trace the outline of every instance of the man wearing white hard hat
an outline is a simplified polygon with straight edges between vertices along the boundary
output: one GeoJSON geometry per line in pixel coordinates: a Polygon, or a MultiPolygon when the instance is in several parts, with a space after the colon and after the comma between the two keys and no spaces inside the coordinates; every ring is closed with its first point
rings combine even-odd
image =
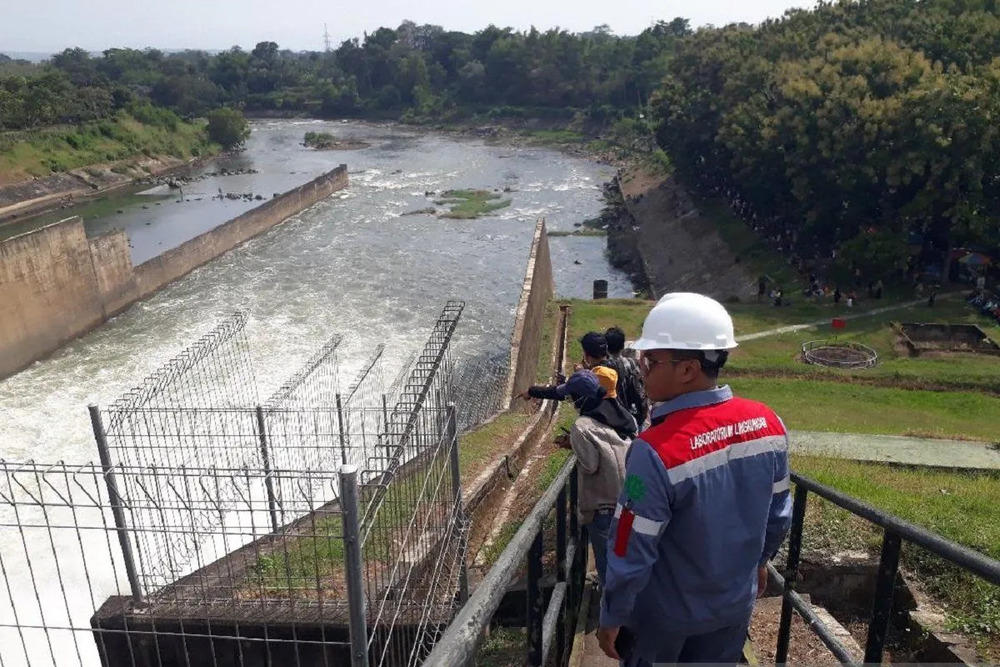
{"type": "Polygon", "coordinates": [[[649,401],[660,403],[651,412],[651,425],[631,445],[626,463],[626,479],[610,530],[606,580],[601,603],[600,644],[605,653],[630,667],[661,663],[702,663],[735,664],[739,661],[757,592],[766,582],[766,562],[776,554],[791,521],[787,434],[781,420],[764,404],[732,396],[729,386],[718,386],[718,375],[736,344],[732,320],[721,303],[700,294],[675,293],[664,296],[646,317],[641,338],[633,346],[641,352],[640,366],[649,401]]]}

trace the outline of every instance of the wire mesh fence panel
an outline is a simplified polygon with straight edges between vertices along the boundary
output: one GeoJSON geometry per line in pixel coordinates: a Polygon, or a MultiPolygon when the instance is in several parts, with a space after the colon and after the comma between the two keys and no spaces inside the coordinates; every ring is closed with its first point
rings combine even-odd
{"type": "Polygon", "coordinates": [[[376,665],[418,665],[467,594],[464,563],[468,528],[459,490],[457,435],[462,419],[478,419],[493,409],[494,366],[466,365],[461,376],[484,391],[462,418],[454,405],[456,370],[448,352],[464,304],[448,302],[423,348],[387,386],[383,347],[376,348],[347,388],[338,385],[338,336],[331,339],[263,405],[258,402],[243,330],[247,316],[239,312],[102,414],[95,406],[91,410],[102,464],[80,466],[0,463],[0,667],[19,665],[306,665],[347,665],[361,648],[376,665]]]}
{"type": "Polygon", "coordinates": [[[421,448],[420,455],[362,490],[368,499],[380,498],[363,522],[366,595],[368,600],[369,649],[372,665],[417,665],[440,629],[450,621],[461,602],[461,584],[467,539],[465,518],[456,492],[453,448],[457,446],[454,410],[425,406],[420,408],[410,436],[421,448]]]}
{"type": "Polygon", "coordinates": [[[336,404],[336,396],[340,390],[339,383],[338,350],[342,339],[341,335],[335,335],[322,346],[304,363],[300,370],[288,379],[264,404],[266,410],[297,407],[316,408],[322,407],[333,408],[336,404]]]}
{"type": "Polygon", "coordinates": [[[165,465],[238,467],[255,463],[256,451],[250,439],[240,447],[214,447],[201,452],[198,447],[204,444],[204,438],[184,438],[185,434],[206,435],[215,427],[211,420],[219,415],[198,415],[201,409],[236,407],[249,408],[258,404],[256,381],[245,331],[248,315],[247,311],[239,311],[163,366],[140,385],[116,401],[106,410],[105,429],[109,449],[115,465],[134,466],[165,465]],[[164,411],[179,407],[192,410],[192,417],[183,424],[172,423],[164,411]],[[208,460],[209,453],[218,457],[208,460]]]}
{"type": "Polygon", "coordinates": [[[459,433],[463,433],[476,427],[503,410],[505,406],[507,380],[509,373],[509,360],[503,356],[485,357],[466,360],[459,364],[455,372],[454,390],[459,397],[456,403],[459,407],[458,418],[459,433]]]}

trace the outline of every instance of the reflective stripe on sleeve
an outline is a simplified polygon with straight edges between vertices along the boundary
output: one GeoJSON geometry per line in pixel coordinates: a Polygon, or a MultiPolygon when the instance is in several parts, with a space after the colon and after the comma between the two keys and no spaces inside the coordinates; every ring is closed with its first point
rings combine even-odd
{"type": "MultiPolygon", "coordinates": [[[[631,530],[644,535],[658,536],[662,531],[665,522],[652,520],[637,514],[632,513],[633,517],[631,525],[631,530]]],[[[616,506],[615,517],[620,519],[623,509],[620,503],[616,506]]]]}
{"type": "Polygon", "coordinates": [[[790,476],[786,476],[781,480],[774,483],[772,487],[772,494],[776,494],[790,489],[790,476]]]}

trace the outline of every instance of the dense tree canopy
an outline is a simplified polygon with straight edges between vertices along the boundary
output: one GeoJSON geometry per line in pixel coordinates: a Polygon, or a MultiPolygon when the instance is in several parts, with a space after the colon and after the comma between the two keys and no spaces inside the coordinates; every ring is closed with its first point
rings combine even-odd
{"type": "Polygon", "coordinates": [[[757,27],[734,25],[719,29],[704,29],[678,43],[667,76],[653,102],[658,119],[658,138],[679,170],[690,180],[730,195],[753,225],[807,258],[839,249],[841,263],[875,277],[891,276],[906,263],[908,239],[922,238],[925,251],[940,259],[954,245],[972,245],[994,250],[1000,242],[1000,137],[995,124],[1000,115],[1000,21],[994,0],[865,0],[821,4],[816,11],[795,11],[757,27]]]}
{"type": "Polygon", "coordinates": [[[359,39],[348,40],[328,53],[286,51],[273,42],[262,42],[249,52],[236,47],[214,55],[196,51],[168,54],[156,50],[110,49],[97,58],[75,47],[54,56],[32,76],[5,76],[0,68],[0,129],[20,129],[55,123],[71,123],[103,117],[128,104],[133,97],[145,97],[184,116],[202,115],[221,104],[254,112],[297,111],[330,116],[375,114],[438,117],[477,109],[511,113],[513,107],[534,107],[533,112],[565,115],[567,109],[591,110],[596,117],[612,117],[616,110],[635,107],[647,101],[666,71],[667,55],[678,38],[690,32],[685,19],[667,23],[660,22],[635,37],[616,37],[604,25],[581,35],[558,30],[520,32],[492,25],[474,34],[446,31],[442,27],[405,22],[396,29],[381,28],[359,39]]]}
{"type": "Polygon", "coordinates": [[[151,103],[190,118],[223,107],[251,112],[297,112],[320,116],[371,116],[440,119],[472,114],[568,117],[579,113],[597,125],[651,111],[658,140],[685,181],[727,194],[751,225],[799,257],[835,257],[844,267],[889,276],[909,261],[908,246],[921,245],[926,255],[944,256],[956,244],[1000,251],[1000,57],[1000,0],[837,0],[754,26],[736,25],[692,31],[685,19],[656,23],[637,36],[615,37],[605,25],[577,35],[560,29],[517,31],[491,25],[471,35],[407,21],[395,29],[381,28],[324,53],[295,53],[264,41],[248,52],[236,47],[217,54],[195,51],[167,54],[157,50],[110,49],[96,58],[80,49],[67,49],[40,66],[0,60],[0,131],[97,120],[151,103]]]}

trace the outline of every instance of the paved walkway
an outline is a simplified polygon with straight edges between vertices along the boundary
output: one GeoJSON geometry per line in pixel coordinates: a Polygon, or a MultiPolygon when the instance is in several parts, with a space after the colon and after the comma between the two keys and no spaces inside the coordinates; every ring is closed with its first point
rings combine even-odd
{"type": "Polygon", "coordinates": [[[979,442],[882,435],[822,432],[790,431],[791,451],[795,453],[819,455],[863,461],[883,462],[957,469],[989,469],[1000,470],[1000,450],[987,443],[979,442]]]}
{"type": "MultiPolygon", "coordinates": [[[[830,323],[834,317],[845,320],[859,319],[897,310],[908,308],[919,304],[926,303],[927,299],[923,299],[897,303],[892,305],[866,311],[849,314],[837,313],[820,320],[816,320],[812,322],[786,326],[735,337],[738,343],[781,334],[794,332],[830,323]]],[[[950,293],[946,294],[939,294],[937,298],[939,301],[959,295],[959,293],[950,293]]]]}

